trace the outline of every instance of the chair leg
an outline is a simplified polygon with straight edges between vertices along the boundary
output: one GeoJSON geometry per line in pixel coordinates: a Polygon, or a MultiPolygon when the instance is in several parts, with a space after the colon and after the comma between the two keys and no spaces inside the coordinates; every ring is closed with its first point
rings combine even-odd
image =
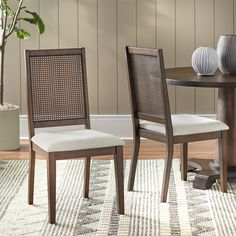
{"type": "Polygon", "coordinates": [[[33,204],[34,188],[35,169],[35,150],[34,152],[31,148],[29,154],[30,154],[29,159],[30,159],[29,162],[29,167],[28,184],[28,204],[32,205],[33,204]]]}
{"type": "Polygon", "coordinates": [[[86,157],[84,160],[84,198],[88,198],[89,196],[89,185],[90,175],[90,171],[91,157],[86,157]]]}
{"type": "Polygon", "coordinates": [[[48,185],[48,199],[49,217],[49,222],[50,224],[54,224],[55,223],[56,213],[56,160],[55,156],[49,155],[47,161],[47,167],[48,185]]]}
{"type": "Polygon", "coordinates": [[[173,145],[168,145],[167,154],[167,158],[165,162],[164,172],[163,179],[162,189],[161,198],[161,202],[166,202],[167,198],[169,183],[170,176],[172,163],[173,155],[173,145]]]}
{"type": "Polygon", "coordinates": [[[218,139],[219,151],[220,170],[221,189],[221,191],[226,193],[227,191],[227,157],[225,156],[224,147],[225,137],[225,133],[226,132],[222,131],[222,137],[218,139]]]}
{"type": "Polygon", "coordinates": [[[117,202],[118,215],[119,214],[124,215],[124,182],[123,163],[123,148],[122,146],[118,146],[116,149],[116,153],[114,156],[115,177],[116,183],[117,202]]]}
{"type": "Polygon", "coordinates": [[[180,154],[181,170],[181,179],[184,181],[188,180],[187,179],[187,166],[188,150],[188,143],[182,143],[180,146],[180,154]]]}
{"type": "Polygon", "coordinates": [[[129,176],[128,187],[128,191],[133,191],[135,176],[137,164],[139,152],[140,146],[140,137],[138,136],[136,136],[133,142],[132,160],[131,163],[129,176]]]}

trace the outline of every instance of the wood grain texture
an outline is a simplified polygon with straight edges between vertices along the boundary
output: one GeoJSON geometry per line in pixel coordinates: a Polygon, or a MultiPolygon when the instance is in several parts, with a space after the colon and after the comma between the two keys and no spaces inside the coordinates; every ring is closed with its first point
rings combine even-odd
{"type": "MultiPolygon", "coordinates": [[[[191,65],[191,57],[194,50],[194,0],[176,0],[176,66],[179,67],[187,65],[191,65]]],[[[186,112],[189,113],[195,113],[195,88],[182,88],[176,87],[176,113],[182,113],[186,112]]]]}

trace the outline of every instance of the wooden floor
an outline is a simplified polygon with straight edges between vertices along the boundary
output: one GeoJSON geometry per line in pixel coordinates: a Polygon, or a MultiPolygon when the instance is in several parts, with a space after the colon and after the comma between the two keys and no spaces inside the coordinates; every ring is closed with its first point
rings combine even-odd
{"type": "MultiPolygon", "coordinates": [[[[141,142],[141,146],[140,150],[139,159],[160,159],[165,158],[165,145],[157,142],[146,140],[142,140],[141,142]]],[[[190,143],[189,148],[189,157],[201,158],[212,159],[215,152],[216,141],[212,140],[211,141],[207,141],[201,142],[190,143]]],[[[23,141],[19,150],[13,151],[4,152],[0,152],[0,160],[13,160],[28,159],[28,143],[27,141],[23,141]]],[[[130,159],[131,157],[132,145],[132,141],[126,141],[124,148],[124,158],[126,159],[130,159]]],[[[174,156],[175,158],[179,157],[179,145],[175,145],[175,151],[174,156]]],[[[101,157],[97,157],[100,159],[110,159],[113,157],[111,156],[105,156],[101,157]]],[[[42,158],[38,156],[37,156],[37,158],[42,158]]]]}

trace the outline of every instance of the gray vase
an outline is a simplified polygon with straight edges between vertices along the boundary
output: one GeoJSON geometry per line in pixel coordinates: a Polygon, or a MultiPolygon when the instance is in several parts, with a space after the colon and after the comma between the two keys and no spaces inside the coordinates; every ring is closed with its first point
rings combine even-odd
{"type": "Polygon", "coordinates": [[[219,58],[219,68],[223,74],[224,73],[227,74],[236,73],[236,35],[221,35],[218,43],[217,50],[219,58]]]}

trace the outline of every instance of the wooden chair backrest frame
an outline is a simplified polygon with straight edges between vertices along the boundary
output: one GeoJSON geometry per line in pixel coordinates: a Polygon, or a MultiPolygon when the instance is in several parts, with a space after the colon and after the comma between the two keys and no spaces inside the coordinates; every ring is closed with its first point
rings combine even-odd
{"type": "Polygon", "coordinates": [[[155,49],[135,47],[131,47],[127,46],[126,49],[129,77],[129,91],[131,104],[131,108],[133,123],[134,135],[138,135],[138,130],[140,127],[139,119],[153,122],[160,123],[165,125],[166,133],[168,140],[173,138],[173,132],[170,109],[166,79],[163,55],[162,49],[155,49]],[[138,82],[142,80],[142,84],[138,82]]]}
{"type": "Polygon", "coordinates": [[[25,50],[27,81],[27,102],[29,125],[29,134],[31,138],[35,133],[35,128],[62,126],[73,125],[83,125],[87,128],[90,129],[89,107],[87,81],[86,65],[85,48],[76,48],[72,49],[58,49],[36,50],[25,50]]]}

